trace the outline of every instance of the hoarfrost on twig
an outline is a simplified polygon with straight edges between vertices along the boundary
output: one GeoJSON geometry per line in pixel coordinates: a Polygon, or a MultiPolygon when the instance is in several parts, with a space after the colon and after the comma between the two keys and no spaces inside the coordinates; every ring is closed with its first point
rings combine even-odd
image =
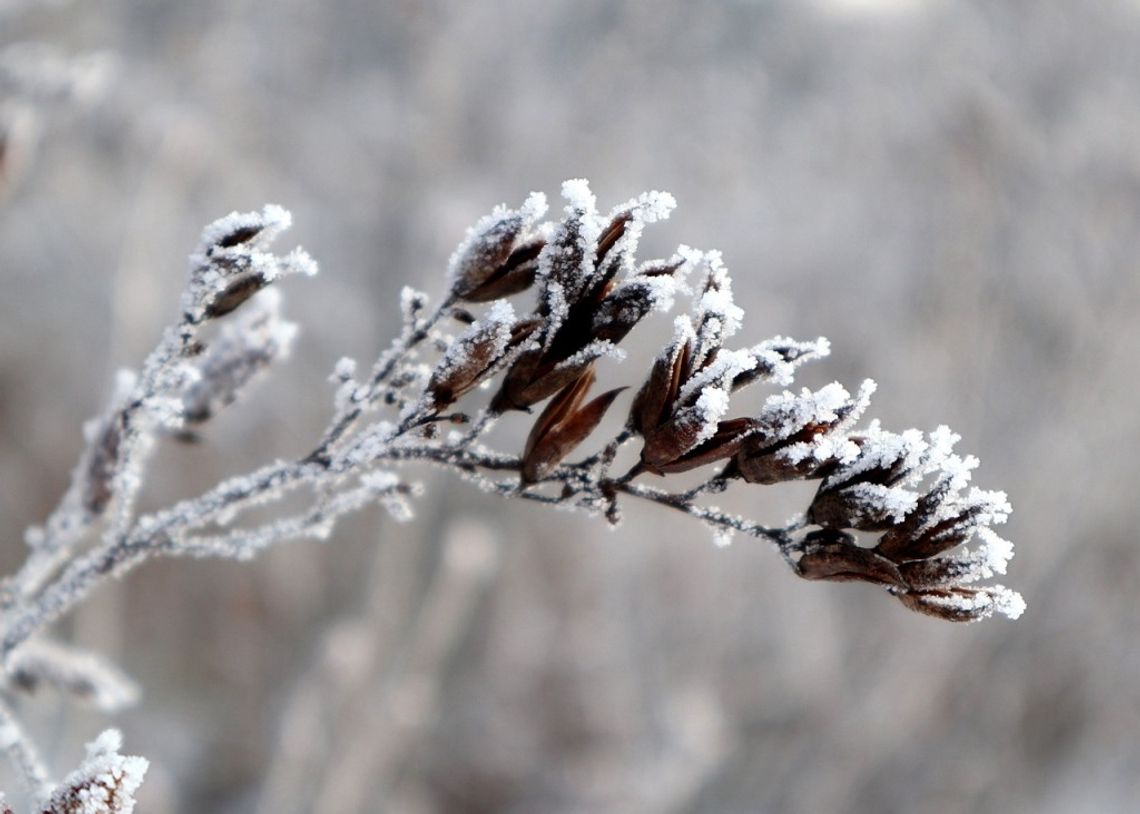
{"type": "MultiPolygon", "coordinates": [[[[316,264],[301,249],[275,255],[270,244],[291,225],[291,214],[277,206],[227,216],[207,226],[193,254],[181,312],[136,374],[123,375],[104,413],[86,426],[86,446],[67,492],[44,526],[28,534],[28,561],[3,583],[0,652],[11,689],[57,688],[111,708],[125,704],[132,685],[109,666],[33,636],[86,598],[97,585],[154,557],[249,557],[284,540],[329,537],[339,517],[378,503],[398,520],[407,520],[419,489],[404,478],[403,467],[418,463],[444,468],[491,494],[596,515],[617,526],[626,500],[640,500],[683,513],[709,528],[720,546],[741,535],[771,542],[797,575],[812,580],[861,580],[880,586],[912,610],[955,621],[973,621],[998,613],[1015,618],[1025,609],[1021,596],[1003,586],[980,583],[1006,571],[1013,547],[992,531],[1011,511],[1004,493],[966,488],[978,460],[952,452],[958,437],[944,427],[892,433],[873,422],[857,430],[875,385],[867,379],[853,395],[839,383],[770,395],[756,414],[733,415],[735,391],[757,382],[789,387],[799,366],[829,355],[828,341],[777,337],[737,350],[724,345],[743,328],[744,311],[733,299],[731,279],[720,253],[681,246],[669,260],[636,261],[641,230],[666,218],[676,203],[666,192],[645,193],[601,216],[589,184],[577,178],[562,185],[566,205],[558,222],[542,223],[546,197],[533,192],[516,211],[500,206],[470,229],[448,264],[448,293],[432,308],[424,293],[408,288],[401,295],[400,332],[363,376],[350,358],[336,363],[330,422],[307,454],[228,479],[200,495],[144,515],[135,511],[150,450],[166,435],[200,426],[244,393],[249,381],[286,356],[297,329],[281,317],[279,293],[268,288],[290,274],[315,274],[316,264]],[[625,387],[589,397],[599,368],[621,361],[623,337],[653,312],[668,311],[679,294],[692,299],[647,375],[631,378],[636,393],[616,434],[590,447],[589,440],[625,387]],[[710,494],[799,479],[820,481],[808,510],[783,526],[768,526],[707,504],[710,494]],[[514,421],[543,403],[521,453],[498,452],[481,443],[496,420],[514,421]],[[638,480],[704,468],[710,473],[696,486],[679,492],[638,480]],[[609,471],[622,447],[640,443],[638,463],[621,476],[609,471]],[[873,546],[858,543],[854,530],[879,534],[873,546]],[[496,380],[500,387],[485,405],[478,393],[496,380]],[[454,335],[441,326],[452,318],[462,327],[454,335]],[[247,520],[254,506],[269,515],[247,520]]],[[[119,755],[117,735],[104,734],[81,767],[51,796],[47,811],[130,811],[146,761],[119,755]]],[[[46,786],[46,771],[9,711],[0,708],[4,747],[32,786],[46,786]]]]}

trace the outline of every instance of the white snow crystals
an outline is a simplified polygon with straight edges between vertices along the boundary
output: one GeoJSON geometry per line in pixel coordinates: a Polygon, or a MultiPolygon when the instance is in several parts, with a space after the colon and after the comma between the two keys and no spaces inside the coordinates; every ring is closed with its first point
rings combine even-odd
{"type": "Polygon", "coordinates": [[[87,747],[87,756],[80,767],[67,776],[44,803],[44,814],[131,814],[135,807],[135,793],[141,784],[149,765],[145,758],[134,756],[125,756],[119,753],[122,743],[121,733],[109,728],[87,747]]]}

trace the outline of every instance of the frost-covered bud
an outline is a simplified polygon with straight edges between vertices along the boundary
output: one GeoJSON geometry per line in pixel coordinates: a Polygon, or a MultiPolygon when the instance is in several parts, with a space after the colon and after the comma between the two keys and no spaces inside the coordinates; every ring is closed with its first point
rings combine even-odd
{"type": "Polygon", "coordinates": [[[1011,509],[1003,493],[973,489],[965,496],[959,495],[977,462],[973,457],[962,458],[950,452],[958,437],[942,426],[925,438],[915,430],[900,434],[885,432],[875,423],[856,439],[859,454],[830,468],[808,513],[809,521],[826,527],[807,536],[797,570],[806,578],[835,580],[854,579],[883,584],[910,609],[952,621],[973,621],[1000,612],[1015,619],[1025,608],[1021,596],[1000,586],[976,586],[972,584],[1005,572],[1014,547],[991,530],[990,525],[1004,522],[1011,509]],[[861,548],[841,528],[885,532],[874,548],[861,548]],[[929,476],[934,475],[934,484],[923,493],[910,489],[929,476]]]}
{"type": "Polygon", "coordinates": [[[1024,600],[1018,593],[1000,585],[982,587],[960,586],[938,590],[897,592],[898,599],[910,609],[945,620],[959,622],[971,622],[990,617],[996,612],[1013,619],[1020,618],[1026,607],[1024,600]]]}
{"type": "Polygon", "coordinates": [[[499,301],[494,304],[484,317],[474,323],[452,343],[431,375],[426,391],[435,409],[441,409],[451,404],[494,374],[514,350],[524,343],[536,327],[536,320],[516,321],[513,309],[507,301],[499,301]]]}
{"type": "Polygon", "coordinates": [[[757,429],[745,441],[735,459],[735,470],[747,483],[768,484],[819,476],[828,469],[851,460],[858,454],[858,446],[844,435],[844,430],[857,421],[867,406],[875,384],[867,380],[853,399],[839,383],[833,383],[815,392],[805,388],[798,395],[788,392],[769,397],[757,418],[757,429]]]}
{"type": "Polygon", "coordinates": [[[312,275],[318,271],[315,261],[300,248],[281,258],[267,250],[272,241],[292,224],[292,215],[280,206],[268,205],[261,212],[233,213],[212,223],[203,231],[198,248],[192,255],[189,286],[183,298],[183,308],[188,322],[193,324],[223,316],[239,307],[265,286],[286,275],[296,273],[312,275]]]}
{"type": "Polygon", "coordinates": [[[541,285],[538,313],[541,323],[535,335],[537,345],[517,356],[490,406],[495,411],[527,409],[578,380],[592,363],[603,356],[620,354],[616,346],[647,313],[670,307],[677,283],[673,276],[682,266],[682,261],[653,263],[637,269],[633,257],[644,225],[666,217],[674,204],[668,193],[649,192],[615,209],[607,222],[598,216],[594,197],[585,181],[571,180],[562,185],[567,204],[564,216],[539,254],[537,275],[541,285]]]}
{"type": "Polygon", "coordinates": [[[566,357],[551,357],[540,348],[527,350],[521,353],[509,370],[499,390],[491,401],[490,410],[497,412],[514,409],[526,410],[531,406],[547,398],[580,378],[595,361],[607,355],[621,359],[623,352],[608,341],[597,341],[566,357]]]}
{"type": "Polygon", "coordinates": [[[674,338],[655,362],[648,379],[639,392],[631,409],[631,425],[645,439],[640,460],[647,470],[660,474],[684,471],[732,456],[755,427],[751,419],[723,420],[729,408],[729,397],[734,379],[754,361],[746,352],[725,351],[708,355],[700,369],[693,366],[696,336],[689,318],[681,317],[676,320],[674,338]]]}
{"type": "Polygon", "coordinates": [[[782,386],[790,385],[793,380],[796,369],[808,362],[828,356],[830,352],[830,342],[824,337],[808,341],[800,341],[785,337],[775,337],[751,347],[750,352],[756,360],[755,366],[737,377],[733,384],[734,390],[758,381],[770,382],[782,386]]]}
{"type": "Polygon", "coordinates": [[[912,430],[899,434],[883,431],[873,426],[868,432],[852,439],[859,446],[859,453],[853,460],[841,464],[824,479],[808,511],[808,520],[819,525],[836,528],[852,528],[868,531],[882,531],[902,522],[917,505],[919,494],[900,485],[914,476],[920,477],[928,446],[919,431],[912,430]]]}
{"type": "Polygon", "coordinates": [[[993,524],[1004,522],[1011,509],[1003,492],[972,489],[968,495],[960,497],[951,485],[953,478],[947,475],[931,491],[919,498],[914,509],[903,522],[888,530],[880,540],[878,548],[883,555],[897,561],[932,557],[968,541],[976,532],[993,524]]]}
{"type": "Polygon", "coordinates": [[[585,373],[555,396],[537,419],[527,439],[522,458],[521,474],[524,483],[534,483],[541,480],[584,440],[598,425],[615,398],[624,388],[613,389],[595,398],[584,406],[580,406],[595,380],[593,369],[588,369],[585,373]]]}
{"type": "Polygon", "coordinates": [[[533,284],[537,271],[539,255],[546,243],[536,225],[547,210],[545,195],[533,192],[517,211],[500,206],[470,229],[448,264],[453,297],[472,302],[486,302],[521,292],[533,284]]]}
{"type": "Polygon", "coordinates": [[[78,769],[69,774],[52,793],[42,808],[43,814],[131,814],[135,808],[135,794],[142,782],[149,765],[147,760],[141,757],[120,755],[122,739],[118,730],[106,730],[93,742],[87,746],[87,757],[78,769]]]}
{"type": "Polygon", "coordinates": [[[235,322],[225,325],[217,337],[195,361],[200,376],[193,380],[182,396],[182,411],[185,421],[191,424],[202,423],[236,400],[244,388],[275,361],[287,358],[297,330],[296,325],[281,319],[279,293],[271,290],[263,293],[235,322]]]}

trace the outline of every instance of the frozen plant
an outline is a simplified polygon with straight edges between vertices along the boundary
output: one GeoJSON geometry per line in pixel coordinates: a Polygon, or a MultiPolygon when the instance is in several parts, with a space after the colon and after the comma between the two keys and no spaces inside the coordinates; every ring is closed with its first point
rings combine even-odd
{"type": "MultiPolygon", "coordinates": [[[[0,649],[7,675],[6,695],[49,685],[113,710],[134,697],[133,684],[107,663],[48,640],[44,631],[105,581],[156,557],[252,557],[265,547],[291,539],[328,536],[341,515],[378,502],[399,519],[408,519],[419,487],[404,476],[406,464],[421,462],[443,468],[495,495],[583,511],[616,525],[627,500],[644,501],[687,514],[724,542],[736,534],[770,541],[797,575],[811,580],[855,580],[878,584],[910,609],[951,621],[974,621],[1000,613],[1016,619],[1025,607],[1018,593],[983,581],[1004,573],[1013,548],[992,531],[1011,511],[1004,493],[968,488],[977,459],[953,453],[958,437],[949,430],[891,432],[863,419],[875,384],[866,380],[853,394],[841,385],[773,393],[755,415],[735,414],[732,395],[749,384],[791,385],[798,366],[828,355],[828,341],[777,338],[733,348],[744,319],[720,254],[682,247],[670,258],[638,262],[636,252],[643,227],[667,218],[675,203],[668,193],[648,192],[601,215],[586,181],[571,180],[561,190],[567,203],[560,219],[547,222],[545,196],[535,192],[517,210],[501,206],[473,226],[450,260],[447,291],[433,308],[426,294],[404,290],[400,333],[366,372],[347,358],[336,365],[331,421],[306,456],[274,462],[160,511],[141,513],[135,509],[150,453],[163,436],[190,433],[237,399],[250,382],[288,352],[297,330],[281,317],[278,291],[266,289],[288,274],[314,275],[317,266],[302,249],[278,256],[269,247],[291,222],[281,207],[228,216],[207,227],[193,255],[179,316],[137,372],[122,372],[106,410],[86,426],[87,443],[66,494],[44,525],[28,532],[25,565],[3,582],[0,598],[0,649]],[[598,366],[621,361],[620,343],[648,315],[671,311],[679,298],[690,304],[649,370],[631,377],[625,417],[613,437],[585,444],[623,397],[623,387],[590,397],[598,366]],[[720,510],[707,501],[737,483],[744,488],[801,479],[820,482],[807,511],[785,526],[770,526],[720,510]],[[531,428],[521,450],[493,451],[481,441],[498,420],[526,420],[531,428]],[[682,490],[668,488],[676,473],[706,471],[698,485],[682,490]],[[255,525],[244,518],[254,506],[278,515],[255,525]],[[626,446],[633,447],[632,465],[616,466],[626,446]]],[[[145,769],[139,758],[120,758],[110,736],[100,739],[87,763],[54,792],[35,750],[7,709],[1,709],[6,748],[28,783],[56,810],[67,810],[68,790],[113,775],[126,800],[145,769]]]]}

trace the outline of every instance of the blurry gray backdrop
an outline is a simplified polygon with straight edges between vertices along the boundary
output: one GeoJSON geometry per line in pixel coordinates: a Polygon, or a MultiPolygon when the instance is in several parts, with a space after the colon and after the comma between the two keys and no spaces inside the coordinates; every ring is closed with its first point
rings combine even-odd
{"type": "MultiPolygon", "coordinates": [[[[668,190],[680,201],[672,220],[650,228],[643,256],[669,253],[677,243],[722,249],[747,317],[741,343],[781,334],[832,339],[834,356],[804,372],[802,383],[879,381],[871,412],[892,429],[950,424],[981,459],[977,485],[1008,490],[1015,512],[1002,532],[1018,546],[1007,579],[1030,603],[1023,619],[956,626],[911,614],[873,587],[797,581],[770,546],[742,538],[723,550],[687,519],[631,508],[623,528],[498,500],[430,471],[416,521],[403,527],[373,510],[342,526],[328,543],[282,546],[254,562],[152,563],[98,595],[62,624],[76,640],[113,654],[146,688],[142,705],[119,719],[129,750],[153,761],[139,811],[280,812],[1112,812],[1133,810],[1140,763],[1139,420],[1134,382],[1140,371],[1140,3],[1109,0],[922,2],[747,0],[375,2],[96,0],[73,4],[0,2],[0,44],[41,41],[71,54],[103,53],[110,71],[100,93],[72,104],[43,100],[11,132],[0,200],[0,563],[9,571],[22,560],[21,529],[43,517],[63,490],[81,444],[80,423],[101,408],[116,368],[137,364],[175,313],[187,256],[206,221],[274,201],[294,211],[296,240],[322,263],[320,277],[285,284],[286,310],[304,331],[291,361],[208,428],[201,445],[164,447],[154,460],[146,505],[159,506],[274,457],[304,453],[329,415],[331,366],[344,354],[368,363],[396,330],[398,289],[408,282],[438,294],[448,256],[466,227],[492,207],[584,175],[606,208],[650,187],[668,190]]],[[[58,768],[75,765],[81,744],[106,722],[44,696],[26,710],[58,768]]],[[[805,507],[811,489],[774,487],[727,496],[734,508],[776,524],[805,507]]],[[[630,337],[637,365],[669,334],[661,319],[630,337]]]]}

